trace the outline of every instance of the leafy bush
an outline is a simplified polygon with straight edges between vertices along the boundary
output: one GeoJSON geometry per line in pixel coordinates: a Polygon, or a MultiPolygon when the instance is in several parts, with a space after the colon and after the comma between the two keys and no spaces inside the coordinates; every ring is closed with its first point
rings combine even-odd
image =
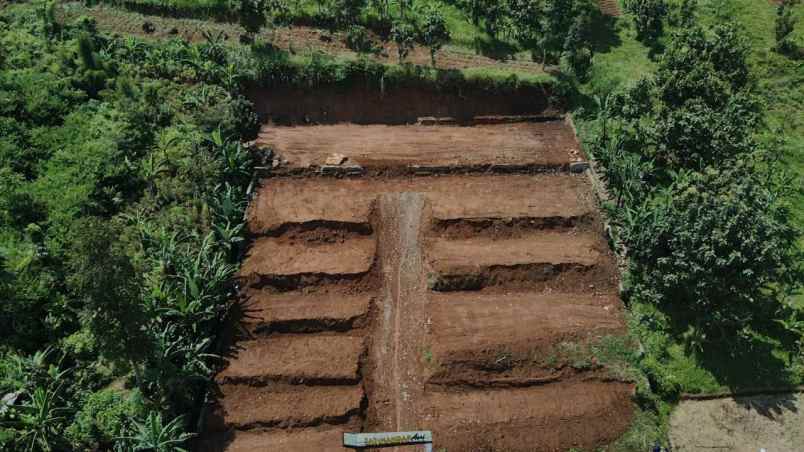
{"type": "Polygon", "coordinates": [[[626,0],[624,5],[625,11],[632,15],[639,39],[649,41],[654,40],[661,35],[663,27],[663,21],[668,14],[668,6],[666,0],[626,0]]]}
{"type": "Polygon", "coordinates": [[[744,41],[732,28],[720,26],[708,32],[698,27],[682,31],[675,35],[663,56],[653,79],[639,84],[627,94],[615,93],[611,102],[612,113],[625,120],[626,137],[622,142],[630,147],[629,151],[652,160],[662,172],[656,175],[661,178],[671,177],[668,172],[683,169],[699,169],[731,159],[752,151],[755,147],[754,130],[760,124],[760,103],[751,91],[746,60],[747,48],[744,41]]]}
{"type": "Polygon", "coordinates": [[[798,48],[792,39],[792,35],[795,29],[795,19],[793,15],[793,7],[800,2],[797,0],[783,0],[778,4],[775,25],[775,45],[774,50],[783,54],[790,54],[798,48]]]}
{"type": "Polygon", "coordinates": [[[347,46],[352,50],[361,54],[372,53],[376,51],[376,47],[370,36],[368,31],[365,27],[358,25],[353,25],[348,28],[346,40],[347,46]]]}
{"type": "Polygon", "coordinates": [[[89,449],[93,447],[107,448],[118,438],[131,435],[134,427],[133,420],[144,417],[146,409],[140,394],[136,391],[129,393],[114,389],[104,389],[88,395],[80,410],[76,413],[74,423],[67,428],[66,434],[76,449],[89,449]]]}
{"type": "Polygon", "coordinates": [[[670,187],[648,203],[636,207],[643,210],[638,223],[625,228],[625,240],[632,245],[630,255],[635,266],[635,292],[656,302],[669,304],[686,315],[704,331],[712,331],[714,327],[739,328],[751,319],[758,306],[762,306],[778,292],[795,285],[800,275],[796,267],[802,256],[797,249],[796,240],[798,232],[789,222],[789,209],[781,201],[788,190],[788,180],[766,175],[778,170],[767,161],[756,161],[752,156],[735,161],[731,166],[721,168],[709,167],[702,172],[682,173],[670,187]]]}
{"type": "Polygon", "coordinates": [[[391,32],[391,37],[395,44],[396,42],[399,62],[402,63],[415,46],[416,35],[416,31],[413,25],[406,21],[400,20],[395,22],[394,23],[391,32]]]}
{"type": "Polygon", "coordinates": [[[421,33],[422,41],[430,50],[431,61],[433,66],[435,66],[435,57],[438,50],[449,41],[450,37],[449,31],[447,27],[446,20],[441,10],[433,6],[425,9],[421,26],[421,33]]]}

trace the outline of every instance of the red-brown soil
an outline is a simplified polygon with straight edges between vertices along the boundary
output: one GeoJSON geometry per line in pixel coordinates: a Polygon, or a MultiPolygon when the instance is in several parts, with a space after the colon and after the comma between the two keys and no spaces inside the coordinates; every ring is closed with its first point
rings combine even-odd
{"type": "Polygon", "coordinates": [[[260,238],[254,242],[241,267],[241,276],[248,277],[253,275],[264,276],[287,276],[305,274],[349,275],[368,273],[373,261],[376,243],[372,237],[359,236],[340,243],[312,243],[304,241],[286,241],[280,238],[260,238]]]}
{"type": "Polygon", "coordinates": [[[577,383],[559,383],[525,388],[474,390],[463,392],[432,392],[427,396],[421,424],[433,430],[437,447],[444,447],[451,451],[565,451],[571,448],[593,450],[618,438],[630,422],[632,386],[616,382],[589,381],[577,383]]]}
{"type": "Polygon", "coordinates": [[[562,293],[541,293],[485,294],[481,292],[457,293],[431,295],[429,332],[425,346],[432,354],[432,359],[438,368],[438,379],[442,382],[446,376],[442,373],[454,367],[508,371],[516,367],[526,367],[516,374],[521,377],[528,374],[528,369],[538,368],[560,342],[587,342],[606,335],[625,333],[619,300],[612,296],[578,295],[562,293]]]}
{"type": "Polygon", "coordinates": [[[450,122],[469,124],[497,122],[513,115],[526,115],[532,118],[550,119],[560,115],[560,105],[551,104],[551,87],[537,86],[515,92],[500,92],[491,90],[467,88],[459,92],[424,86],[372,86],[357,82],[348,88],[323,86],[313,90],[284,86],[269,87],[253,86],[247,89],[248,96],[255,99],[255,110],[267,122],[275,124],[332,124],[337,123],[402,125],[423,122],[433,122],[433,118],[440,118],[450,122]],[[500,117],[491,121],[489,115],[500,117]]]}
{"type": "Polygon", "coordinates": [[[600,9],[602,13],[611,16],[618,16],[623,15],[619,5],[618,0],[599,0],[600,9]]]}
{"type": "Polygon", "coordinates": [[[294,292],[284,293],[273,293],[268,291],[251,289],[247,293],[247,299],[244,303],[242,323],[250,334],[265,334],[275,332],[291,332],[346,331],[363,327],[367,319],[371,296],[367,294],[352,295],[326,292],[313,295],[294,292]]]}
{"type": "Polygon", "coordinates": [[[472,167],[560,168],[580,159],[579,150],[571,129],[562,121],[539,122],[473,126],[475,127],[414,125],[408,126],[369,125],[365,126],[347,124],[300,127],[264,127],[256,143],[270,146],[286,163],[288,169],[308,169],[324,166],[334,154],[346,159],[345,165],[357,165],[368,170],[400,167],[417,168],[472,167]]]}
{"type": "Polygon", "coordinates": [[[361,126],[349,125],[264,128],[261,145],[272,146],[285,163],[263,180],[248,211],[248,223],[254,240],[242,268],[242,336],[227,356],[229,363],[218,376],[219,401],[210,408],[209,433],[200,450],[227,451],[281,450],[290,452],[339,450],[342,432],[433,430],[436,447],[451,451],[556,451],[574,448],[594,449],[616,440],[630,424],[633,386],[590,357],[583,366],[564,353],[565,347],[587,351],[603,337],[625,333],[614,260],[605,243],[586,175],[569,173],[568,163],[583,157],[569,127],[564,122],[529,122],[488,126],[361,126]],[[340,166],[353,164],[372,169],[346,176],[316,171],[336,152],[346,159],[340,166]],[[416,172],[424,166],[438,171],[416,172]]]}
{"type": "Polygon", "coordinates": [[[298,382],[317,381],[325,380],[356,383],[358,379],[358,361],[363,349],[364,338],[344,335],[282,335],[240,342],[238,348],[230,358],[230,365],[216,377],[220,383],[242,383],[257,384],[264,382],[291,380],[298,382]]]}
{"type": "Polygon", "coordinates": [[[217,436],[207,443],[202,445],[198,448],[199,452],[215,452],[223,450],[230,452],[300,451],[321,452],[342,452],[346,450],[341,446],[343,433],[355,431],[360,426],[348,426],[328,427],[321,429],[315,428],[293,429],[275,429],[263,431],[257,430],[233,431],[217,436]]]}
{"type": "Polygon", "coordinates": [[[219,404],[211,416],[211,427],[243,429],[249,429],[261,427],[299,427],[341,423],[358,414],[364,391],[358,386],[319,386],[289,385],[285,387],[267,387],[262,390],[255,390],[252,385],[228,384],[221,384],[219,404]]]}
{"type": "Polygon", "coordinates": [[[565,174],[544,174],[539,176],[519,175],[458,176],[448,175],[436,177],[355,178],[349,179],[323,178],[307,178],[303,179],[279,178],[269,180],[252,201],[248,216],[250,229],[256,234],[265,234],[296,224],[313,224],[317,222],[346,223],[350,225],[369,224],[375,200],[383,193],[413,192],[426,194],[433,218],[445,229],[457,229],[468,221],[482,228],[484,220],[496,220],[505,223],[515,223],[514,219],[525,219],[528,224],[539,226],[547,222],[566,224],[589,215],[595,210],[588,197],[590,189],[585,179],[565,174]]]}

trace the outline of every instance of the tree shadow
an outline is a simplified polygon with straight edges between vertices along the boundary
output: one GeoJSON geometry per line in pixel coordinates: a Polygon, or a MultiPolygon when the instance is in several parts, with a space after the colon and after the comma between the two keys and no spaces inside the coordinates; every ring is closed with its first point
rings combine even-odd
{"type": "Polygon", "coordinates": [[[618,32],[622,25],[618,20],[618,18],[604,14],[599,11],[595,11],[592,15],[589,30],[589,36],[592,46],[592,50],[596,53],[608,53],[612,48],[620,46],[622,43],[618,32]]]}
{"type": "Polygon", "coordinates": [[[476,37],[473,42],[473,46],[476,53],[492,59],[504,61],[512,59],[519,49],[516,45],[494,38],[484,36],[482,37],[476,37]]]}
{"type": "MultiPolygon", "coordinates": [[[[796,412],[795,397],[796,377],[784,355],[794,350],[795,338],[777,322],[771,318],[775,310],[771,299],[751,309],[753,320],[747,323],[748,333],[741,333],[735,330],[710,329],[703,332],[712,339],[694,348],[686,344],[687,352],[694,356],[698,365],[713,375],[718,384],[727,388],[729,393],[744,396],[734,398],[737,403],[762,415],[772,419],[786,410],[796,412]]],[[[694,314],[676,307],[670,308],[665,306],[662,310],[671,318],[671,334],[678,340],[683,341],[695,321],[694,314]]]]}

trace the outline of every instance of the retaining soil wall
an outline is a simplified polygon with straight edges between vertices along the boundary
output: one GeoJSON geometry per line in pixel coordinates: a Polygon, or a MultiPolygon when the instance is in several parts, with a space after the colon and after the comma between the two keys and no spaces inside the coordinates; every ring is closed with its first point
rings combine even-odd
{"type": "Polygon", "coordinates": [[[551,93],[549,87],[530,87],[504,91],[476,89],[458,91],[440,89],[436,87],[398,87],[382,89],[376,86],[348,86],[319,87],[313,90],[293,87],[275,87],[271,88],[253,87],[247,90],[247,96],[254,102],[256,110],[263,121],[279,124],[329,124],[343,122],[359,124],[375,124],[379,123],[392,125],[416,123],[419,117],[452,117],[458,122],[469,123],[475,116],[493,116],[526,115],[550,118],[562,115],[560,107],[551,104],[551,93]]]}

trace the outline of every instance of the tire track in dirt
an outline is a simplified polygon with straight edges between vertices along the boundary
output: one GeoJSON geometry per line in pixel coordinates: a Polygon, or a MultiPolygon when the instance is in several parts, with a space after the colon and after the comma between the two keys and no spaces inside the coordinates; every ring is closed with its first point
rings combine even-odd
{"type": "Polygon", "coordinates": [[[380,265],[383,276],[384,288],[375,333],[381,340],[374,342],[371,354],[375,358],[368,379],[378,392],[370,393],[367,424],[373,430],[404,431],[413,422],[409,418],[410,406],[417,398],[422,385],[417,381],[419,364],[416,359],[416,352],[422,333],[422,323],[411,318],[422,312],[426,287],[423,278],[421,247],[419,241],[424,205],[424,198],[422,193],[386,193],[379,197],[379,214],[381,226],[380,240],[380,265]]]}

